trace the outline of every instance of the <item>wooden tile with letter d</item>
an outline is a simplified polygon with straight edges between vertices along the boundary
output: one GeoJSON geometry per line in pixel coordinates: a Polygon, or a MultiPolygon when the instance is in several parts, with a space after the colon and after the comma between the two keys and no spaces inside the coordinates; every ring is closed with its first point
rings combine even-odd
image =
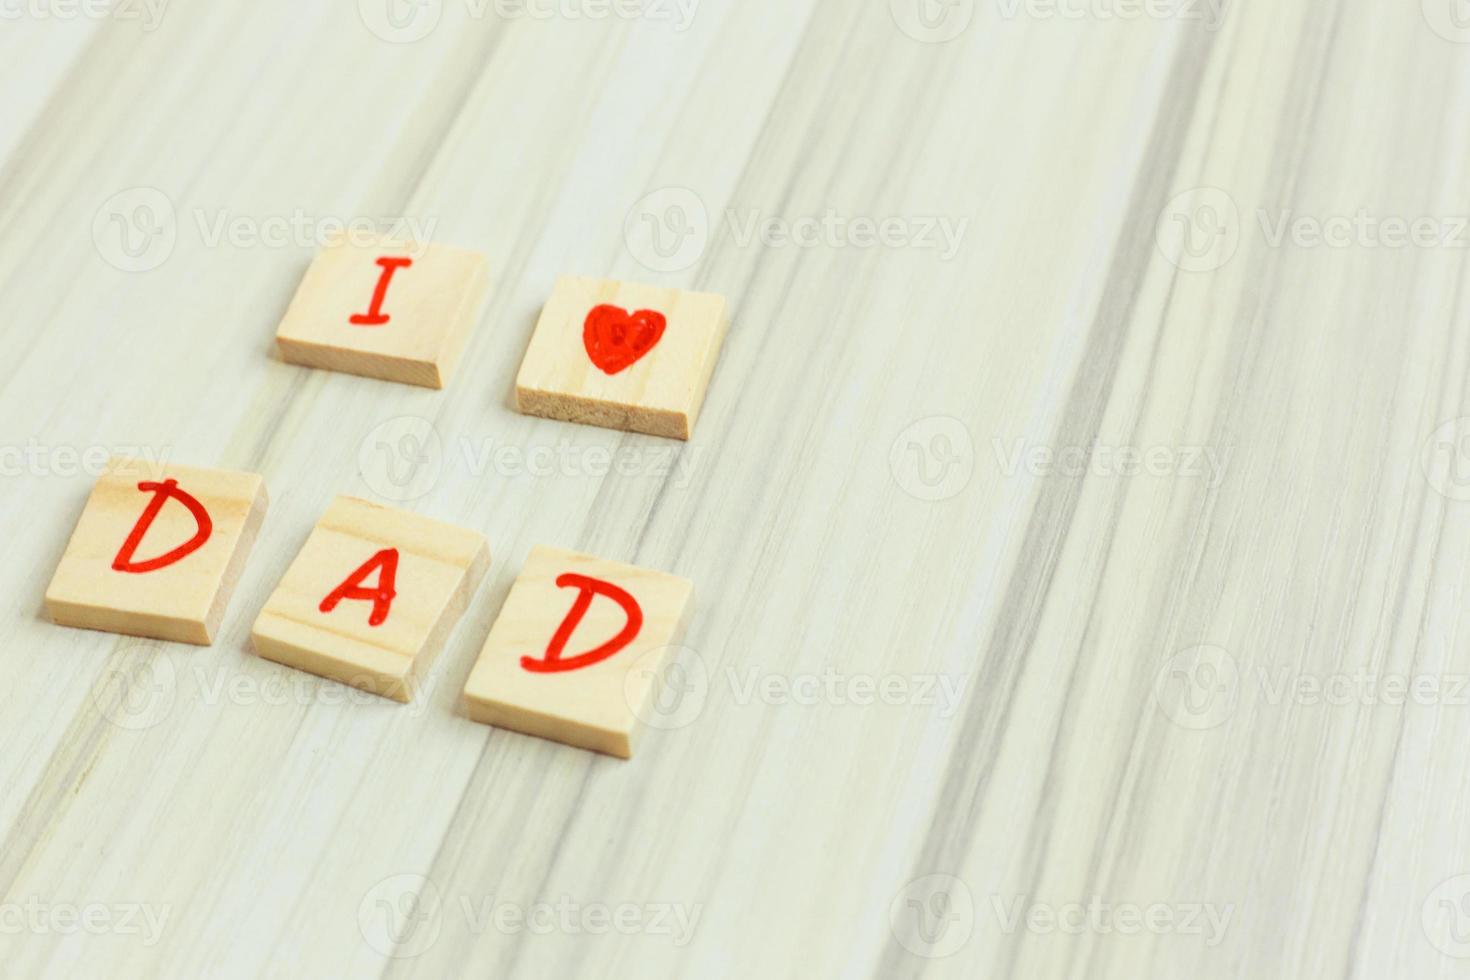
{"type": "Polygon", "coordinates": [[[206,645],[212,642],[266,512],[268,498],[262,478],[255,474],[179,466],[119,457],[111,459],[93,489],[45,595],[46,610],[57,624],[206,645]]]}
{"type": "Polygon", "coordinates": [[[490,563],[488,544],[479,532],[354,498],[340,496],[331,503],[260,613],[251,636],[257,653],[268,659],[327,677],[400,701],[410,701],[414,686],[461,617],[490,563]]]}
{"type": "Polygon", "coordinates": [[[512,587],[463,691],[467,712],[473,720],[629,759],[639,724],[654,707],[663,665],[670,659],[692,609],[693,584],[673,575],[545,547],[534,548],[512,587]]]}

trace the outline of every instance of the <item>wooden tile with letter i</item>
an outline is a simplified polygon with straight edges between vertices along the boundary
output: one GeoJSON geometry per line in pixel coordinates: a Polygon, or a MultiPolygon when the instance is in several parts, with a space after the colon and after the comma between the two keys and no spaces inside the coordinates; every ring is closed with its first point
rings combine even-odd
{"type": "Polygon", "coordinates": [[[687,440],[691,435],[728,327],[728,311],[723,296],[591,278],[561,277],[538,320],[516,380],[516,407],[525,414],[687,440]]]}
{"type": "Polygon", "coordinates": [[[251,635],[256,650],[262,657],[405,702],[463,613],[488,568],[490,557],[485,537],[476,531],[354,498],[340,496],[331,503],[260,613],[251,635]]]}
{"type": "Polygon", "coordinates": [[[93,489],[45,595],[46,611],[57,624],[205,645],[212,643],[267,510],[267,493],[261,476],[248,473],[189,467],[118,457],[111,459],[93,489]]]}
{"type": "Polygon", "coordinates": [[[277,331],[277,345],[286,362],[440,389],[448,383],[480,311],[488,286],[487,260],[481,253],[439,244],[395,242],[383,239],[360,243],[343,240],[322,248],[308,269],[277,331]]]}
{"type": "Polygon", "coordinates": [[[693,607],[693,583],[673,575],[545,547],[536,547],[516,579],[463,691],[467,713],[473,720],[624,758],[631,758],[638,727],[654,708],[663,665],[671,659],[693,607]]]}

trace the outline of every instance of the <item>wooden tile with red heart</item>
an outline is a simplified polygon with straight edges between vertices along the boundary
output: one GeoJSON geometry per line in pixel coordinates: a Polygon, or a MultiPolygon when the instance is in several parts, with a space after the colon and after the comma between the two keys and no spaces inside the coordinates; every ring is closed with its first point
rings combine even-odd
{"type": "Polygon", "coordinates": [[[517,408],[525,414],[681,439],[690,438],[729,324],[726,300],[719,295],[592,278],[561,277],[543,309],[517,377],[516,392],[517,408]]]}

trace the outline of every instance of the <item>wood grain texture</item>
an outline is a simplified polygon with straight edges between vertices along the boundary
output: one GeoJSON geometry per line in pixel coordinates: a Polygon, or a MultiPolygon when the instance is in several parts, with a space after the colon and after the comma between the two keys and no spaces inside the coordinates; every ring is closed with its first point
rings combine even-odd
{"type": "Polygon", "coordinates": [[[1470,47],[1447,2],[1185,2],[1129,20],[1103,4],[978,0],[939,5],[801,0],[658,4],[664,16],[593,15],[593,5],[429,3],[226,4],[173,0],[156,20],[25,15],[0,25],[0,332],[0,532],[0,962],[16,976],[1453,977],[1470,970],[1467,635],[1470,292],[1464,289],[1470,47]],[[629,763],[489,729],[458,712],[459,692],[517,569],[540,543],[666,570],[698,583],[684,699],[629,763]],[[485,532],[496,553],[489,579],[411,705],[394,705],[253,657],[249,626],[327,501],[345,492],[485,532]],[[94,479],[87,460],[130,449],[263,474],[272,509],[214,646],[200,649],[57,628],[43,618],[42,595],[94,479]],[[513,381],[538,311],[559,274],[643,281],[728,296],[732,325],[694,437],[685,444],[517,415],[513,381]],[[356,218],[486,252],[492,291],[449,389],[438,392],[291,366],[271,357],[274,330],[326,228],[356,218]],[[67,928],[67,909],[88,913],[106,928],[67,928]],[[1390,229],[1428,219],[1413,242],[1390,229]]]}

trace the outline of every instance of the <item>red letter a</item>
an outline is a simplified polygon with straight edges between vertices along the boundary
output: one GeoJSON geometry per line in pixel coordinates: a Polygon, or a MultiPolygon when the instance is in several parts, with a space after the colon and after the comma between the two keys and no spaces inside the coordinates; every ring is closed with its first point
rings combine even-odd
{"type": "Polygon", "coordinates": [[[387,618],[392,602],[396,595],[395,582],[399,554],[396,547],[380,550],[355,571],[322,601],[319,608],[322,613],[331,613],[342,599],[373,601],[373,608],[368,621],[370,626],[380,626],[387,618]],[[362,587],[362,582],[376,570],[379,574],[377,588],[371,589],[362,587]]]}
{"type": "Polygon", "coordinates": [[[522,667],[529,672],[548,673],[577,670],[597,663],[613,655],[628,645],[640,632],[643,621],[643,613],[637,601],[626,591],[612,583],[577,574],[567,573],[556,578],[556,585],[561,588],[576,587],[581,591],[562,623],[550,641],[543,660],[524,655],[521,660],[522,667]],[[562,653],[571,636],[591,605],[594,594],[602,594],[614,600],[622,607],[628,621],[618,634],[600,646],[581,654],[563,659],[562,653]]]}
{"type": "Polygon", "coordinates": [[[212,520],[203,506],[196,498],[179,488],[175,479],[169,479],[161,483],[143,481],[137,485],[139,490],[155,494],[130,533],[112,563],[112,568],[119,572],[142,573],[154,571],[176,563],[202,546],[212,534],[212,520]],[[132,559],[143,538],[170,497],[176,499],[188,509],[197,522],[197,531],[191,539],[166,553],[145,561],[134,563],[132,559]]]}

